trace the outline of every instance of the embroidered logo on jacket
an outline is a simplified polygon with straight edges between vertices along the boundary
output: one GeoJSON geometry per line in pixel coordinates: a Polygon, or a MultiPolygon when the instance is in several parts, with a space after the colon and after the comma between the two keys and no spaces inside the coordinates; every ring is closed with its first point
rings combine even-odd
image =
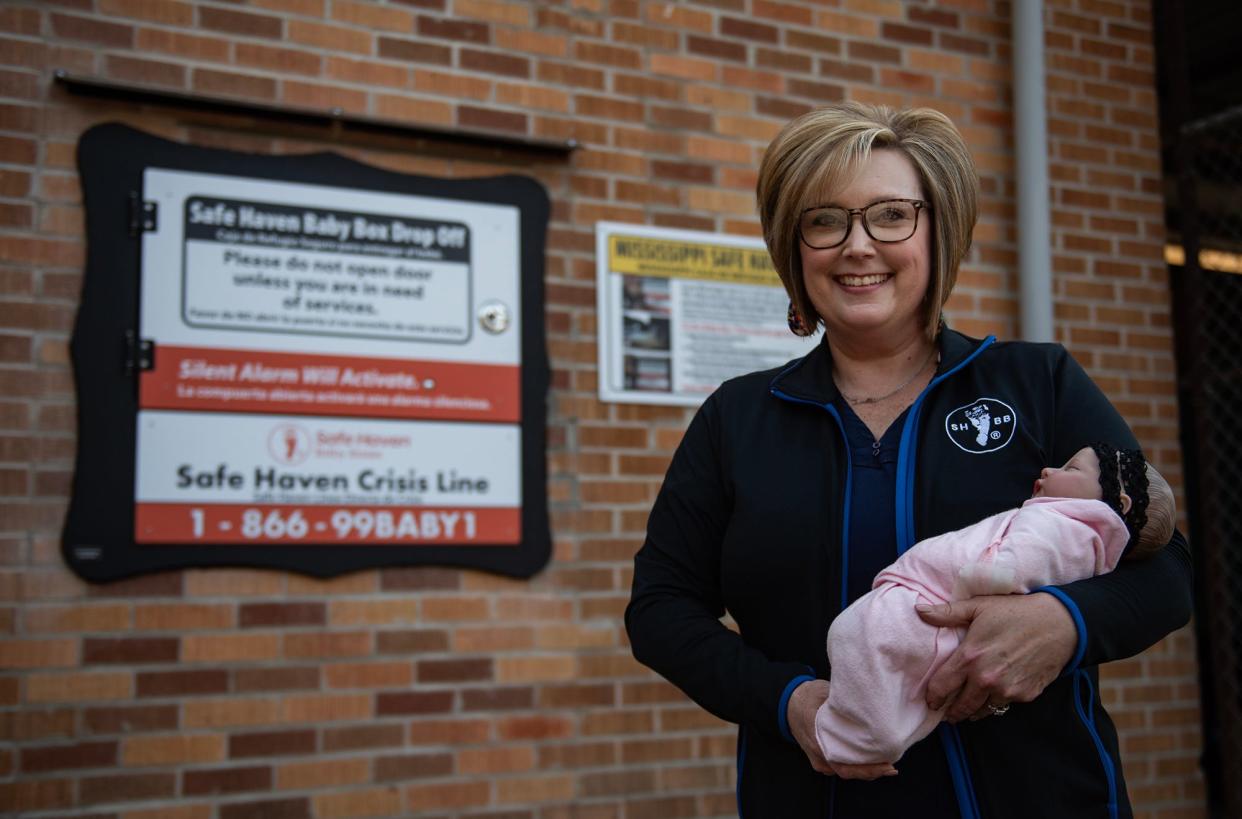
{"type": "Polygon", "coordinates": [[[994,398],[978,398],[974,402],[954,410],[947,415],[945,421],[946,434],[960,449],[973,454],[981,454],[996,451],[1007,445],[1013,437],[1017,424],[1016,412],[1006,403],[994,398]]]}

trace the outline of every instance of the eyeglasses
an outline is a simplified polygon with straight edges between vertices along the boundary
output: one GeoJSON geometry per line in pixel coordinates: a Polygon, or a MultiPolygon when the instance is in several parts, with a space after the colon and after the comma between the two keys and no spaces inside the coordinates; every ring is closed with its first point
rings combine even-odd
{"type": "Polygon", "coordinates": [[[910,238],[917,228],[919,210],[931,208],[927,201],[911,199],[892,199],[875,202],[863,208],[811,207],[802,212],[798,228],[798,232],[802,242],[812,249],[830,249],[843,244],[849,236],[855,215],[860,215],[863,227],[868,236],[876,242],[887,243],[900,242],[910,238]]]}

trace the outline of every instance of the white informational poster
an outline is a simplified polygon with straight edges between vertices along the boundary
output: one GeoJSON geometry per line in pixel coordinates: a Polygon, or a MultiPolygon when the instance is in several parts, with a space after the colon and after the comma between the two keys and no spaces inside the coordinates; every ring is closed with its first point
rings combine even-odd
{"type": "Polygon", "coordinates": [[[514,206],[153,168],[145,170],[143,199],[155,205],[155,228],[143,233],[140,333],[153,347],[154,367],[140,375],[135,486],[135,542],[142,543],[518,544],[522,503],[520,213],[514,206]],[[485,325],[476,316],[488,308],[500,319],[485,325]]]}
{"type": "Polygon", "coordinates": [[[810,351],[819,339],[794,337],[787,325],[788,299],[761,239],[600,221],[596,227],[599,381],[600,398],[605,401],[697,406],[726,379],[745,373],[775,367],[810,351]]]}

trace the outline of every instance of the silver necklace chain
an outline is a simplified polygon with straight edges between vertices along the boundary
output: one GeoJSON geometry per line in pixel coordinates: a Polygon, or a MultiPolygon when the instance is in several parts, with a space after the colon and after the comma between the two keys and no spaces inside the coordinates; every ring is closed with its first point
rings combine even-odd
{"type": "Polygon", "coordinates": [[[878,403],[892,397],[911,384],[917,376],[923,372],[937,349],[933,346],[927,357],[923,361],[918,369],[899,385],[884,395],[872,397],[852,397],[844,392],[838,384],[838,391],[847,402],[852,405],[861,405],[878,403]]]}

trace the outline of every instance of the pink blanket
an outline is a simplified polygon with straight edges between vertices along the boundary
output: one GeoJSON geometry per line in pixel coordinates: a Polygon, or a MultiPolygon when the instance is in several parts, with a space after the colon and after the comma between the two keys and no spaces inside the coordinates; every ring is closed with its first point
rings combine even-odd
{"type": "Polygon", "coordinates": [[[830,695],[817,714],[816,733],[825,758],[831,762],[859,764],[897,761],[908,747],[931,732],[940,721],[943,711],[932,711],[925,705],[926,682],[960,643],[959,630],[928,626],[916,615],[915,604],[936,605],[977,595],[1023,593],[1044,585],[1065,583],[1113,570],[1129,538],[1123,520],[1102,501],[1057,498],[1029,499],[1021,508],[995,515],[968,527],[919,542],[876,576],[872,590],[841,613],[830,626],[827,643],[831,668],[830,695]]]}

